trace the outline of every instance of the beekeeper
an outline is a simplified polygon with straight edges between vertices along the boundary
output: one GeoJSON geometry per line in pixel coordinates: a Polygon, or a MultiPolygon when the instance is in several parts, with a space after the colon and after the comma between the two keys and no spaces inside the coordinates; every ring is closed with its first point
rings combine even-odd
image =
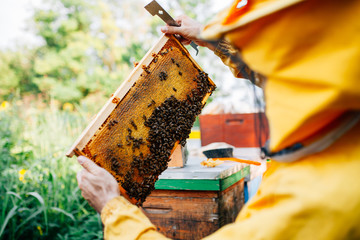
{"type": "MultiPolygon", "coordinates": [[[[185,16],[178,18],[181,27],[163,27],[163,33],[178,34],[212,50],[230,67],[236,76],[248,76],[256,83],[264,86],[270,130],[270,144],[263,151],[274,160],[262,183],[258,192],[248,204],[242,209],[234,223],[225,226],[205,239],[360,239],[360,91],[360,1],[354,0],[343,1],[327,0],[238,0],[228,9],[222,12],[200,32],[201,26],[185,16]]],[[[138,207],[132,205],[119,195],[116,181],[111,175],[86,158],[79,157],[79,161],[85,169],[77,176],[83,195],[101,215],[106,239],[164,239],[138,207]]]]}

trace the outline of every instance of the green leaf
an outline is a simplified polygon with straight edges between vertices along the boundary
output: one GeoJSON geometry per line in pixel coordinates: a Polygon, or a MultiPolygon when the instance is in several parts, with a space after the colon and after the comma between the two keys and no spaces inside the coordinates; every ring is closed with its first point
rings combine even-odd
{"type": "Polygon", "coordinates": [[[59,212],[65,215],[74,221],[75,221],[75,220],[74,216],[70,213],[69,213],[62,209],[55,207],[51,207],[51,210],[53,210],[57,212],[59,212]]]}
{"type": "Polygon", "coordinates": [[[23,226],[32,219],[34,218],[42,212],[43,212],[45,208],[44,207],[43,205],[42,207],[41,207],[36,211],[33,213],[23,221],[22,222],[21,224],[17,226],[16,231],[16,232],[23,226]]]}
{"type": "Polygon", "coordinates": [[[9,212],[6,217],[1,227],[0,232],[0,237],[1,237],[9,220],[16,214],[16,210],[18,209],[18,206],[14,206],[9,212]]]}
{"type": "Polygon", "coordinates": [[[7,191],[6,194],[15,196],[17,198],[21,200],[22,200],[21,196],[20,195],[16,193],[11,191],[7,191]]]}
{"type": "Polygon", "coordinates": [[[34,197],[40,202],[43,207],[44,205],[44,199],[36,192],[28,192],[27,195],[30,195],[34,197]]]}

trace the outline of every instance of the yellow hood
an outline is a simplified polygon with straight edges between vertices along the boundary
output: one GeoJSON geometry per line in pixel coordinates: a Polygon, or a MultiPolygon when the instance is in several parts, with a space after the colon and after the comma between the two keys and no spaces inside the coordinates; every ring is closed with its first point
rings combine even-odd
{"type": "Polygon", "coordinates": [[[360,81],[360,1],[352,0],[348,1],[316,0],[303,1],[295,0],[259,0],[250,2],[251,4],[248,11],[229,24],[224,24],[224,18],[230,14],[229,10],[223,12],[203,30],[202,37],[213,40],[222,37],[229,41],[240,50],[243,60],[255,71],[267,77],[265,92],[267,104],[267,113],[270,123],[270,132],[271,136],[270,151],[278,151],[312,135],[346,111],[360,109],[360,81]]]}

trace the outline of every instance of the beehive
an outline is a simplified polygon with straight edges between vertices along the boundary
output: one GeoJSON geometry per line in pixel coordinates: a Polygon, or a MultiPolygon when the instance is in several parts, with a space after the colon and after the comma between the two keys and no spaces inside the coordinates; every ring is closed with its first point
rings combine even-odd
{"type": "Polygon", "coordinates": [[[161,172],[165,170],[171,154],[179,143],[184,145],[196,117],[200,112],[211,92],[215,89],[215,85],[192,58],[187,50],[175,37],[163,35],[158,42],[143,58],[128,77],[116,91],[101,110],[76,141],[67,153],[68,157],[83,155],[89,158],[108,171],[117,179],[121,193],[132,203],[141,204],[154,188],[154,184],[161,172]]]}

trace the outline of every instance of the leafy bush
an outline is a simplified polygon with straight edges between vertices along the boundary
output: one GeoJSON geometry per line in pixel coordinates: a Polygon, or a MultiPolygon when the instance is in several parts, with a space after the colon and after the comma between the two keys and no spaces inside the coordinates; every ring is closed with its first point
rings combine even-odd
{"type": "Polygon", "coordinates": [[[64,153],[68,146],[82,130],[86,121],[79,112],[61,111],[54,107],[44,111],[34,107],[25,109],[17,106],[0,109],[0,206],[1,210],[0,223],[0,239],[102,239],[102,231],[100,218],[82,197],[78,188],[75,175],[80,168],[74,159],[68,159],[64,157],[64,153]]]}

